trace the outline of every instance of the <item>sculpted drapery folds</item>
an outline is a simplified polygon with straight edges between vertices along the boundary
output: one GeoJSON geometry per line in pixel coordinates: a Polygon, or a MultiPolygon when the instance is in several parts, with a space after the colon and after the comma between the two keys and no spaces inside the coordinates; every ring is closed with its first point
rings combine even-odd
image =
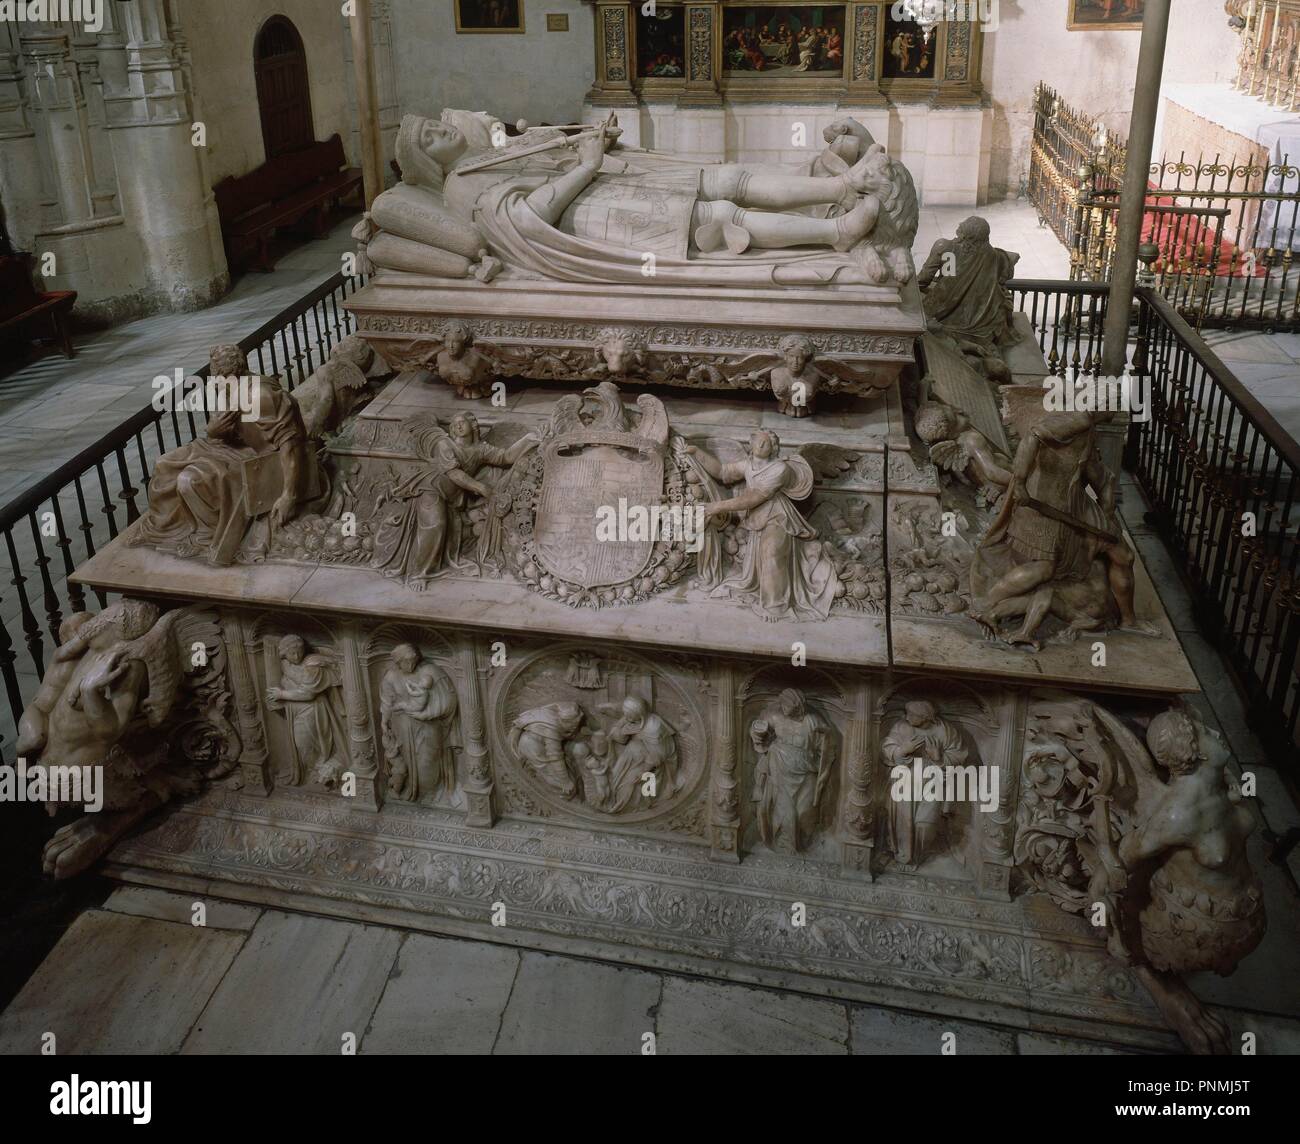
{"type": "Polygon", "coordinates": [[[383,745],[389,772],[389,790],[395,797],[413,802],[429,798],[444,790],[455,797],[457,780],[452,742],[457,701],[455,689],[449,677],[435,665],[422,661],[418,649],[407,643],[392,649],[391,662],[381,681],[380,700],[383,745]]]}
{"type": "MultiPolygon", "coordinates": [[[[957,767],[966,765],[968,750],[958,728],[941,717],[933,704],[923,699],[906,703],[903,718],[895,723],[882,742],[881,750],[889,769],[902,766],[912,770],[917,759],[922,766],[957,767]]],[[[896,862],[903,868],[915,868],[934,853],[939,842],[945,818],[953,812],[951,803],[921,798],[921,792],[913,787],[911,799],[889,798],[888,842],[896,862]]]]}
{"type": "Polygon", "coordinates": [[[775,433],[761,429],[751,436],[749,461],[725,464],[693,446],[687,449],[713,478],[725,484],[744,483],[744,490],[731,497],[704,505],[705,517],[713,519],[734,511],[740,515],[740,526],[750,534],[741,574],[721,583],[713,595],[733,594],[752,599],[760,615],[769,620],[827,618],[839,582],[833,564],[815,530],[792,503],[809,495],[815,478],[807,461],[799,455],[780,458],[780,440],[775,433]]]}
{"type": "Polygon", "coordinates": [[[574,281],[634,284],[644,282],[644,255],[654,255],[656,280],[667,283],[749,285],[907,282],[913,275],[909,249],[917,227],[916,195],[909,173],[875,144],[860,145],[860,132],[844,127],[813,168],[703,166],[672,155],[621,149],[605,154],[616,127],[595,128],[565,143],[557,129],[536,129],[503,144],[504,128],[487,114],[445,110],[440,121],[407,115],[398,133],[396,152],[404,182],[378,197],[356,234],[365,244],[367,262],[381,268],[455,278],[474,276],[489,282],[504,266],[526,276],[574,281]],[[856,156],[852,165],[840,156],[843,149],[856,156]],[[842,135],[854,146],[835,149],[842,135]],[[555,141],[556,147],[538,152],[538,145],[555,141]]]}
{"type": "Polygon", "coordinates": [[[274,711],[283,711],[288,724],[289,765],[288,782],[295,786],[310,781],[329,787],[335,786],[348,766],[346,716],[343,706],[338,666],[329,656],[309,652],[302,637],[292,634],[282,637],[277,646],[281,674],[279,685],[267,689],[267,704],[274,711]]]}
{"type": "Polygon", "coordinates": [[[1013,305],[1005,284],[1012,278],[1019,255],[991,246],[989,222],[975,215],[958,225],[955,240],[939,239],[916,277],[924,292],[923,307],[932,332],[946,334],[992,381],[1009,382],[1012,377],[998,350],[1015,342],[1013,305]]]}
{"type": "Polygon", "coordinates": [[[148,487],[149,506],[132,541],[184,556],[202,553],[214,564],[232,564],[242,544],[256,554],[265,549],[265,540],[245,536],[251,524],[263,526],[263,515],[273,529],[293,519],[316,487],[315,461],[308,450],[307,437],[298,406],[275,377],[249,376],[247,358],[237,346],[216,346],[211,352],[210,377],[229,380],[247,379],[250,413],[235,407],[211,414],[205,435],[165,455],[157,462],[148,487]]]}
{"type": "Polygon", "coordinates": [[[834,735],[821,717],[808,709],[804,695],[793,688],[782,691],[775,706],[751,724],[750,735],[756,758],[753,793],[760,837],[767,846],[796,853],[807,848],[815,829],[817,816],[824,804],[838,759],[834,735]]]}
{"type": "MultiPolygon", "coordinates": [[[[390,577],[403,579],[414,590],[423,590],[433,578],[450,569],[471,570],[476,566],[462,558],[464,524],[463,512],[472,497],[490,500],[493,491],[478,476],[485,467],[508,468],[537,442],[533,436],[524,436],[507,451],[480,440],[477,419],[470,412],[455,415],[444,431],[433,414],[413,416],[404,428],[425,466],[392,489],[386,505],[382,506],[375,536],[374,566],[390,577]]],[[[479,564],[496,560],[499,541],[497,520],[490,512],[481,532],[477,555],[479,564]]]]}

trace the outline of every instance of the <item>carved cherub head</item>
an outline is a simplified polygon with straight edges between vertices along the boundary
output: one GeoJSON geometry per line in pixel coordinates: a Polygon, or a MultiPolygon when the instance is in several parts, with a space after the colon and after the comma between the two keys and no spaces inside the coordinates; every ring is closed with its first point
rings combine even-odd
{"type": "Polygon", "coordinates": [[[374,363],[375,353],[373,347],[363,338],[354,334],[343,339],[335,349],[331,357],[335,359],[340,358],[355,365],[363,372],[371,368],[374,363]]]}
{"type": "Polygon", "coordinates": [[[778,345],[778,351],[790,373],[797,377],[803,374],[815,356],[816,348],[811,339],[802,334],[791,334],[782,338],[778,345]]]}
{"type": "Polygon", "coordinates": [[[443,341],[446,352],[454,359],[460,359],[474,343],[474,335],[471,329],[463,322],[459,320],[451,320],[443,327],[443,341]]]}
{"type": "Polygon", "coordinates": [[[936,402],[926,402],[919,407],[915,416],[915,427],[917,434],[924,443],[931,445],[943,441],[952,440],[959,431],[957,412],[950,406],[936,402]]]}

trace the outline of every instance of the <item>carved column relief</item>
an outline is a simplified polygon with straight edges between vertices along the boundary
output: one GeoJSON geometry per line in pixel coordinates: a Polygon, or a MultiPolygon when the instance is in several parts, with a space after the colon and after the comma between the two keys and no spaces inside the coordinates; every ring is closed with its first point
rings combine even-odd
{"type": "Polygon", "coordinates": [[[980,812],[976,814],[980,832],[978,893],[981,897],[1004,901],[1010,901],[1010,873],[1014,864],[1015,810],[1017,803],[1020,766],[1018,745],[1022,743],[1025,723],[1026,699],[1024,691],[1016,691],[1002,697],[997,743],[985,765],[998,767],[999,795],[997,809],[988,813],[980,812]]]}
{"type": "Polygon", "coordinates": [[[255,674],[249,659],[250,652],[255,649],[251,627],[240,613],[224,612],[222,618],[222,629],[227,649],[231,686],[243,749],[239,760],[244,792],[266,797],[272,790],[272,772],[264,730],[264,715],[255,674]]]}
{"type": "Polygon", "coordinates": [[[492,761],[487,743],[487,734],[483,698],[486,686],[486,666],[480,662],[479,641],[466,635],[459,652],[461,675],[464,684],[461,708],[461,727],[464,755],[467,767],[464,791],[467,801],[466,820],[469,825],[490,827],[494,825],[492,761]]]}
{"type": "Polygon", "coordinates": [[[739,862],[740,807],[739,770],[739,745],[737,729],[737,694],[735,669],[729,664],[722,664],[716,672],[716,751],[711,774],[712,787],[710,801],[711,859],[728,862],[739,862]]]}
{"type": "Polygon", "coordinates": [[[631,0],[596,0],[595,22],[597,70],[595,85],[586,98],[598,107],[637,106],[631,83],[633,70],[632,47],[632,35],[633,21],[631,0]]]}
{"type": "Polygon", "coordinates": [[[875,745],[871,742],[872,714],[873,703],[869,685],[863,679],[853,691],[853,714],[845,733],[845,792],[842,829],[843,834],[842,851],[844,868],[871,880],[871,856],[874,834],[874,826],[871,799],[872,768],[871,761],[875,754],[875,745]]]}
{"type": "Polygon", "coordinates": [[[0,22],[0,198],[3,202],[4,227],[16,249],[30,249],[41,222],[41,204],[49,196],[43,185],[41,159],[36,136],[35,124],[24,75],[18,22],[0,22]]]}
{"type": "Polygon", "coordinates": [[[719,86],[720,64],[718,46],[720,39],[720,17],[715,4],[689,4],[686,8],[686,89],[678,101],[680,107],[705,107],[720,106],[722,101],[719,86]]]}
{"type": "Polygon", "coordinates": [[[849,47],[847,85],[847,97],[854,105],[883,106],[888,103],[879,88],[881,48],[881,32],[886,4],[880,3],[857,3],[850,8],[849,32],[851,39],[849,47]]]}
{"type": "Polygon", "coordinates": [[[343,658],[343,685],[348,727],[348,750],[352,770],[356,778],[356,804],[368,810],[381,810],[383,802],[381,786],[378,780],[378,769],[370,701],[365,672],[360,653],[364,634],[359,621],[351,621],[345,627],[340,640],[343,658]]]}

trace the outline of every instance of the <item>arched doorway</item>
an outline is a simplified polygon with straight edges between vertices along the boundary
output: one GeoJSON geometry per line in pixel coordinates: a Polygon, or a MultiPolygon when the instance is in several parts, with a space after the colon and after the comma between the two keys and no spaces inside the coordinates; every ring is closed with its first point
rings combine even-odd
{"type": "Polygon", "coordinates": [[[301,37],[293,23],[287,17],[276,15],[267,20],[258,33],[254,47],[256,84],[266,159],[309,146],[314,142],[314,135],[306,55],[301,37]]]}

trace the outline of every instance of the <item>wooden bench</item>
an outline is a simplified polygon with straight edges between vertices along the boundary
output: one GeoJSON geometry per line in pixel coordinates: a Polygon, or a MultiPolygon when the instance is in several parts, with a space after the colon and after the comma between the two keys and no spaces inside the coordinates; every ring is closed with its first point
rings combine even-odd
{"type": "Polygon", "coordinates": [[[31,254],[0,255],[0,336],[16,334],[26,337],[28,328],[34,323],[48,321],[53,335],[67,358],[74,356],[69,327],[69,315],[77,297],[77,291],[40,292],[33,285],[32,267],[33,261],[31,254]]]}
{"type": "Polygon", "coordinates": [[[214,188],[229,265],[232,270],[250,265],[267,272],[274,268],[269,242],[277,230],[307,222],[314,237],[321,237],[328,228],[329,211],[363,186],[362,172],[357,168],[347,168],[341,137],[337,133],[327,141],[274,158],[247,175],[227,177],[214,188]]]}

